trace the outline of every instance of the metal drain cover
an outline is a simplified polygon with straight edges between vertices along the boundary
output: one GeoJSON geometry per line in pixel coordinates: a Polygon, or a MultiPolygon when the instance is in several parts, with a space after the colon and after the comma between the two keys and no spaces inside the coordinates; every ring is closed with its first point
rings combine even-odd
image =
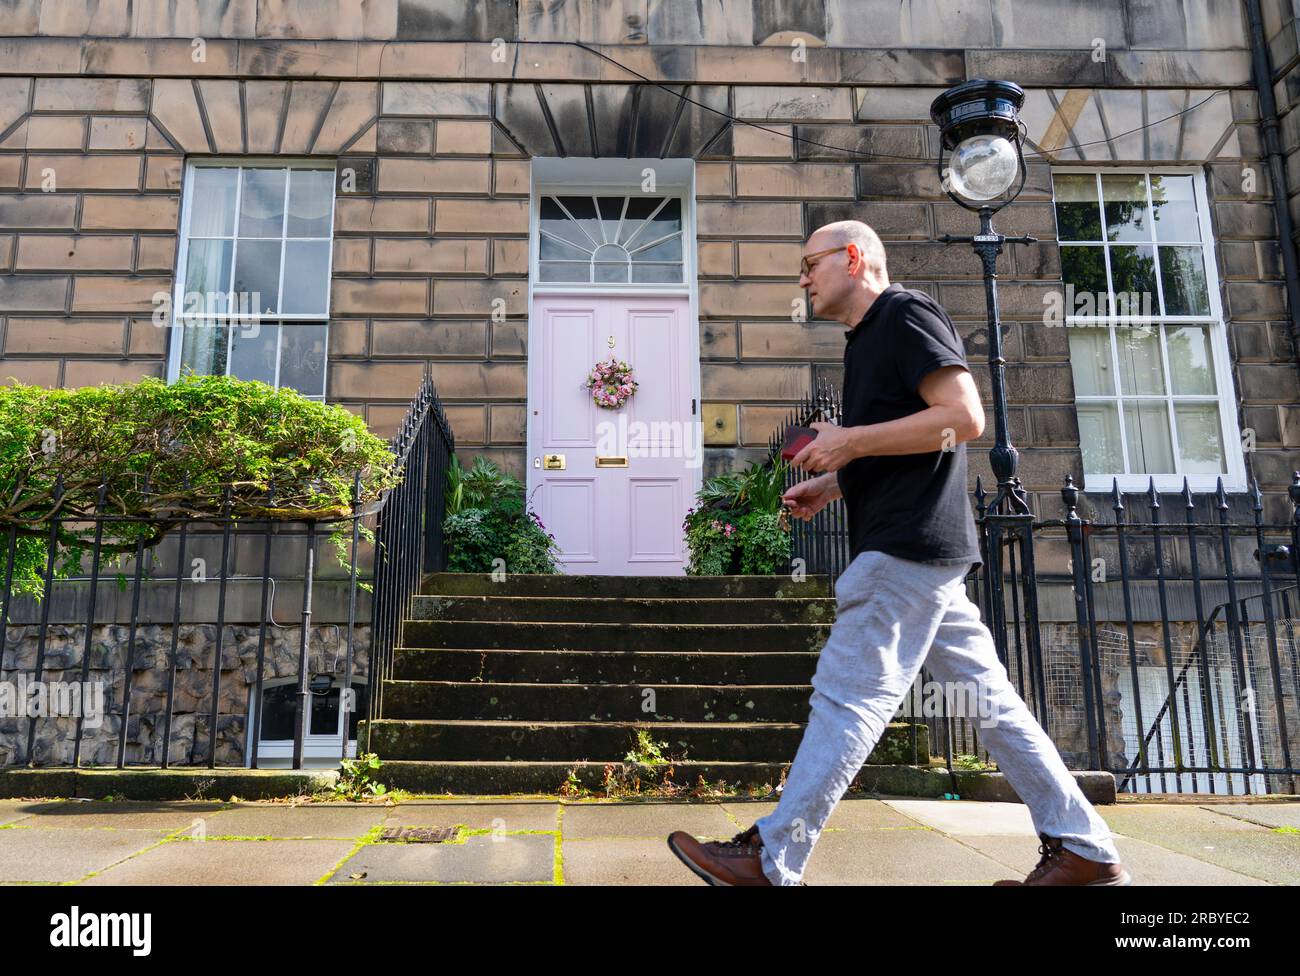
{"type": "Polygon", "coordinates": [[[397,841],[415,843],[441,843],[450,841],[455,839],[457,832],[455,827],[433,827],[409,826],[407,827],[389,827],[384,829],[380,836],[380,841],[397,841]]]}

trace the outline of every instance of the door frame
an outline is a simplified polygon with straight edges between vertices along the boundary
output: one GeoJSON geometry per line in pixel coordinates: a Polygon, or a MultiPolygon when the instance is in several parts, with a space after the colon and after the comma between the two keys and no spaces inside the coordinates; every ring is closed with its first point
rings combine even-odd
{"type": "Polygon", "coordinates": [[[534,405],[541,402],[536,388],[540,378],[540,359],[534,356],[539,340],[535,311],[535,297],[609,296],[621,298],[687,296],[691,357],[686,370],[695,408],[695,449],[700,452],[701,463],[695,467],[687,466],[691,501],[703,484],[703,441],[695,191],[695,164],[694,159],[535,157],[531,160],[530,175],[526,368],[525,443],[526,491],[530,499],[538,486],[540,470],[533,467],[537,427],[533,422],[534,405]],[[683,283],[611,283],[607,284],[539,283],[538,278],[540,197],[550,194],[577,195],[618,193],[639,195],[644,168],[656,169],[656,196],[676,196],[681,200],[683,235],[683,283]]]}

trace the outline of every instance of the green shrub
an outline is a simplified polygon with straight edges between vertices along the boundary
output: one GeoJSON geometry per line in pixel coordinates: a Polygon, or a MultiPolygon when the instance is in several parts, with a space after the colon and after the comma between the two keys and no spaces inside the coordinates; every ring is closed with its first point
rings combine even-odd
{"type": "Polygon", "coordinates": [[[525,486],[486,458],[478,457],[468,472],[454,459],[448,473],[448,513],[443,528],[448,554],[448,572],[491,573],[499,568],[495,561],[502,558],[508,573],[553,574],[557,572],[558,547],[537,516],[525,503],[525,486]]]}
{"type": "Polygon", "coordinates": [[[66,390],[17,385],[0,388],[0,530],[15,525],[19,534],[15,555],[16,589],[40,597],[52,515],[61,517],[55,565],[59,577],[76,570],[90,532],[83,519],[96,511],[101,483],[105,484],[103,513],[139,519],[131,523],[105,523],[104,551],[110,558],[134,551],[138,540],[153,546],[184,517],[218,514],[225,503],[234,518],[329,521],[351,515],[354,480],[359,478],[360,505],[372,503],[396,483],[393,455],[384,441],[369,432],[363,420],[343,408],[312,401],[293,391],[227,377],[190,375],[171,385],[151,378],[132,384],[66,390]]]}
{"type": "Polygon", "coordinates": [[[696,496],[699,505],[689,511],[683,524],[690,559],[687,569],[688,575],[723,575],[735,573],[769,575],[782,571],[789,560],[791,549],[788,517],[781,504],[786,466],[778,460],[774,465],[752,463],[744,472],[728,472],[706,479],[696,496]]]}

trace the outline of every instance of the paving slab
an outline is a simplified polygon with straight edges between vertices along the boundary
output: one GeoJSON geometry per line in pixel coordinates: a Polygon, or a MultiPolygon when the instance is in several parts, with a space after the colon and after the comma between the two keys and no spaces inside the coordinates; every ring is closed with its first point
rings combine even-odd
{"type": "Polygon", "coordinates": [[[22,825],[53,829],[108,828],[126,830],[159,830],[174,831],[191,826],[195,820],[209,817],[225,805],[220,802],[99,801],[58,800],[46,802],[26,802],[24,819],[13,821],[22,825]]]}
{"type": "Polygon", "coordinates": [[[659,839],[631,838],[567,839],[563,842],[563,877],[566,885],[644,885],[687,886],[704,884],[667,848],[666,837],[659,839]]]}
{"type": "Polygon", "coordinates": [[[86,885],[141,885],[158,886],[191,885],[310,885],[329,872],[352,848],[353,842],[345,840],[180,840],[169,841],[114,866],[85,881],[86,885]]]}
{"type": "Polygon", "coordinates": [[[1265,826],[1272,829],[1283,828],[1300,829],[1300,802],[1271,803],[1208,804],[1202,807],[1206,810],[1265,826]]]}
{"type": "Polygon", "coordinates": [[[881,830],[873,833],[828,829],[823,832],[809,861],[804,880],[810,885],[990,884],[995,880],[1007,877],[1006,868],[991,858],[933,830],[881,830]]]}
{"type": "Polygon", "coordinates": [[[384,822],[389,810],[379,806],[347,806],[310,804],[298,806],[247,803],[235,805],[209,816],[204,820],[208,837],[221,836],[294,838],[358,838],[375,826],[384,822]]]}
{"type": "Polygon", "coordinates": [[[1028,807],[1019,803],[963,801],[899,800],[883,801],[883,805],[918,822],[951,836],[972,835],[1003,835],[1030,838],[1036,851],[1038,841],[1028,807]]]}
{"type": "MultiPolygon", "coordinates": [[[[918,826],[914,819],[892,808],[886,803],[874,798],[846,798],[836,806],[826,824],[826,829],[869,830],[908,828],[918,826]]],[[[776,803],[768,801],[724,801],[722,806],[737,822],[747,827],[776,808],[776,803]]]]}
{"type": "Polygon", "coordinates": [[[1281,884],[1300,884],[1300,835],[1278,833],[1267,828],[1192,805],[1152,804],[1123,804],[1097,810],[1116,833],[1145,841],[1245,875],[1281,884]]]}
{"type": "Polygon", "coordinates": [[[402,803],[388,810],[384,822],[385,826],[452,826],[460,824],[470,829],[482,829],[511,831],[526,830],[556,830],[560,805],[556,803],[519,803],[486,801],[477,803],[432,803],[416,801],[402,803]]]}
{"type": "Polygon", "coordinates": [[[94,871],[103,869],[167,837],[167,831],[84,829],[49,829],[19,827],[0,829],[0,882],[73,882],[94,871]]]}
{"type": "Polygon", "coordinates": [[[565,839],[611,837],[657,839],[666,844],[666,837],[675,830],[684,830],[696,837],[715,839],[730,839],[742,830],[726,813],[719,803],[577,803],[565,805],[562,831],[565,839]]]}
{"type": "Polygon", "coordinates": [[[31,808],[40,804],[26,800],[4,799],[0,801],[0,825],[17,822],[31,815],[31,808]]]}
{"type": "MultiPolygon", "coordinates": [[[[1211,885],[1242,886],[1261,885],[1267,882],[1134,838],[1116,836],[1115,842],[1125,869],[1132,875],[1134,886],[1194,886],[1211,885]]],[[[1036,837],[1027,839],[1006,834],[984,836],[968,834],[960,837],[962,843],[1010,868],[1004,878],[1022,880],[1036,865],[1039,858],[1036,837]]]]}
{"type": "Polygon", "coordinates": [[[467,837],[462,843],[375,843],[365,845],[338,868],[328,883],[427,882],[464,882],[487,883],[536,882],[552,883],[554,875],[555,836],[544,834],[498,836],[478,835],[467,837]],[[350,875],[364,873],[364,878],[354,879],[350,875]]]}

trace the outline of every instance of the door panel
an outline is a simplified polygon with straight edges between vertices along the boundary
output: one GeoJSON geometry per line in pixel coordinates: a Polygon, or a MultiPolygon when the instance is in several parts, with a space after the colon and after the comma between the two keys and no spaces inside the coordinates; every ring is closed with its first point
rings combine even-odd
{"type": "Polygon", "coordinates": [[[679,544],[676,540],[681,535],[680,524],[684,514],[678,515],[680,508],[680,485],[678,481],[670,479],[629,478],[629,533],[630,543],[629,561],[634,562],[663,562],[680,561],[679,544]],[[675,520],[678,527],[677,533],[666,533],[662,528],[675,520]]]}
{"type": "Polygon", "coordinates": [[[533,304],[534,338],[542,355],[530,360],[534,401],[529,404],[529,489],[540,517],[560,545],[564,572],[618,575],[679,575],[685,570],[685,548],[681,524],[699,478],[698,455],[692,460],[690,432],[697,420],[691,410],[697,357],[687,297],[541,296],[533,304]],[[628,404],[617,410],[598,408],[583,385],[593,364],[612,357],[630,362],[639,386],[628,404]],[[548,455],[563,455],[564,470],[545,469],[541,460],[548,455]],[[626,466],[596,466],[598,453],[616,461],[626,458],[626,466]]]}

